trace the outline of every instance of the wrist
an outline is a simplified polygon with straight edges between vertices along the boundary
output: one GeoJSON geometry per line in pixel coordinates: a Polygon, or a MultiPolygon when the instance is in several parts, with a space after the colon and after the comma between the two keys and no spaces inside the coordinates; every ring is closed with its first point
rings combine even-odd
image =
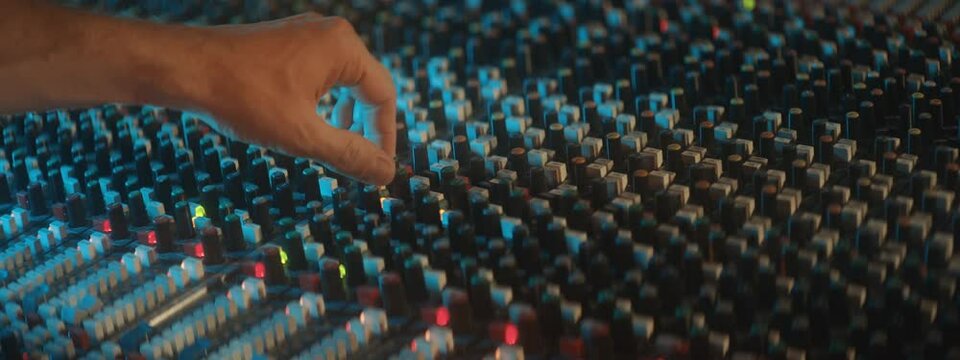
{"type": "Polygon", "coordinates": [[[123,56],[116,57],[114,65],[123,70],[115,74],[123,78],[117,80],[128,90],[128,97],[122,101],[140,104],[150,104],[185,109],[205,109],[213,95],[212,87],[213,81],[212,71],[217,68],[218,55],[212,32],[204,28],[157,24],[139,21],[131,22],[119,20],[125,24],[115,26],[121,31],[129,30],[118,43],[126,45],[123,56]]]}

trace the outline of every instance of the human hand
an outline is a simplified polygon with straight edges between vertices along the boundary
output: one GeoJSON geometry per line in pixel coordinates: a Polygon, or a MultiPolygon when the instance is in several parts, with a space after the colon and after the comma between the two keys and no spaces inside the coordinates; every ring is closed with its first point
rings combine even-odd
{"type": "Polygon", "coordinates": [[[317,159],[343,174],[368,183],[384,185],[393,180],[396,137],[396,92],[390,73],[369,52],[350,24],[345,19],[310,13],[265,23],[213,27],[205,34],[203,57],[213,59],[207,66],[209,77],[204,90],[191,92],[200,95],[196,105],[210,116],[207,121],[211,126],[231,136],[293,155],[317,159]],[[329,124],[316,113],[317,103],[321,96],[338,86],[342,89],[329,124]]]}

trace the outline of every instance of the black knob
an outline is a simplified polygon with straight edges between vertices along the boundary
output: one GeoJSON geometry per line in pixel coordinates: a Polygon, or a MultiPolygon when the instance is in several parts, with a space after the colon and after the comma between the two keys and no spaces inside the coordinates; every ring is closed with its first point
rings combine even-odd
{"type": "Polygon", "coordinates": [[[156,239],[156,248],[158,252],[163,253],[172,252],[176,251],[174,241],[175,237],[176,225],[174,218],[168,215],[161,215],[153,219],[155,229],[154,232],[156,239]]]}
{"type": "Polygon", "coordinates": [[[127,218],[123,204],[119,203],[114,203],[109,206],[109,219],[111,231],[111,237],[115,239],[127,239],[130,235],[127,218]]]}
{"type": "Polygon", "coordinates": [[[260,196],[253,199],[250,211],[250,216],[252,221],[261,227],[261,232],[265,238],[269,238],[273,234],[274,228],[273,224],[274,224],[273,218],[270,213],[270,201],[268,197],[260,196]]]}
{"type": "Polygon", "coordinates": [[[32,215],[37,216],[45,214],[49,211],[46,201],[46,197],[44,193],[44,187],[39,183],[35,182],[29,184],[28,189],[29,202],[31,213],[32,215]]]}
{"type": "Polygon", "coordinates": [[[284,239],[282,246],[287,256],[287,262],[286,264],[288,269],[296,271],[306,270],[307,266],[307,261],[304,249],[303,240],[300,233],[296,231],[289,231],[284,235],[284,239]]]}
{"type": "MultiPolygon", "coordinates": [[[[264,279],[267,285],[270,286],[285,285],[287,282],[287,277],[282,263],[281,248],[271,245],[263,248],[261,252],[265,269],[265,275],[264,279]]],[[[324,290],[328,289],[325,285],[324,290]]],[[[325,291],[323,295],[327,295],[325,291]]]]}
{"type": "Polygon", "coordinates": [[[336,260],[327,258],[323,260],[320,265],[321,275],[321,284],[325,298],[336,301],[340,301],[347,300],[347,294],[344,279],[346,270],[341,268],[341,264],[336,260]]]}
{"type": "Polygon", "coordinates": [[[220,191],[219,187],[212,185],[207,185],[202,188],[200,199],[200,204],[203,208],[205,213],[204,217],[211,219],[216,224],[220,224],[222,220],[220,210],[220,191]]]}
{"type": "Polygon", "coordinates": [[[87,226],[89,225],[89,220],[87,216],[85,196],[79,193],[75,193],[67,196],[67,212],[70,226],[75,228],[87,226]]]}
{"type": "Polygon", "coordinates": [[[385,311],[391,316],[406,316],[409,311],[406,293],[402,278],[398,274],[391,272],[386,272],[380,275],[379,286],[385,311]]]}
{"type": "Polygon", "coordinates": [[[178,201],[175,206],[174,217],[176,223],[177,237],[181,239],[187,239],[195,237],[195,230],[188,202],[182,201],[178,201]]]}
{"type": "Polygon", "coordinates": [[[225,250],[231,252],[244,250],[246,247],[246,242],[244,238],[241,220],[236,214],[229,214],[224,218],[223,237],[223,241],[225,250]]]}
{"type": "Polygon", "coordinates": [[[206,226],[201,231],[201,240],[204,254],[203,259],[204,263],[208,265],[213,265],[222,264],[225,260],[223,254],[223,235],[220,228],[213,226],[206,226]]]}

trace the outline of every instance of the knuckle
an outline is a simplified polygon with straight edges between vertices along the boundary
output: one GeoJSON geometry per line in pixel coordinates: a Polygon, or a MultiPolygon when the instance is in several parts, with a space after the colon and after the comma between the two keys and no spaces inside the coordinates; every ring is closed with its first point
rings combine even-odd
{"type": "Polygon", "coordinates": [[[345,163],[352,164],[358,164],[359,161],[362,161],[361,157],[362,153],[362,145],[359,140],[355,137],[349,137],[346,141],[344,146],[343,151],[340,155],[345,163]]]}
{"type": "Polygon", "coordinates": [[[361,179],[365,179],[369,178],[369,167],[364,165],[370,159],[363,159],[363,146],[360,141],[353,137],[349,137],[346,141],[341,153],[337,155],[340,160],[339,166],[340,170],[350,175],[361,179]]]}
{"type": "Polygon", "coordinates": [[[349,21],[342,17],[335,16],[327,18],[328,26],[334,31],[341,34],[354,34],[354,27],[349,21]]]}

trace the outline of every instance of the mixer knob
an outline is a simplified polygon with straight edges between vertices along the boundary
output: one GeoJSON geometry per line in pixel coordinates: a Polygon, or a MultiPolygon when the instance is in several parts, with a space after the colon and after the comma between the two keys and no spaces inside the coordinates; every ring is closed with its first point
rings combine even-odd
{"type": "Polygon", "coordinates": [[[201,241],[204,264],[209,265],[213,265],[222,264],[225,260],[223,254],[223,235],[220,228],[213,226],[207,226],[201,230],[201,241]]]}
{"type": "Polygon", "coordinates": [[[264,282],[269,286],[285,285],[287,282],[287,276],[282,261],[281,248],[276,246],[271,245],[261,249],[262,262],[264,267],[264,282]]]}

